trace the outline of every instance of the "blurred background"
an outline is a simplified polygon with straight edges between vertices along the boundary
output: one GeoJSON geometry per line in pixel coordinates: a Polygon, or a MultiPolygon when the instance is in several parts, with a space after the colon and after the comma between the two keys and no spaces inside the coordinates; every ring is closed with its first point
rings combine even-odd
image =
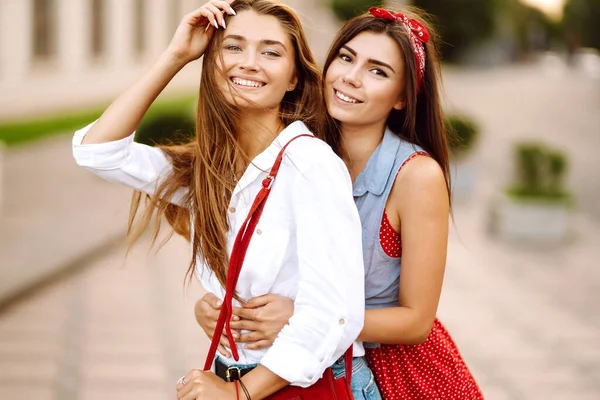
{"type": "MultiPolygon", "coordinates": [[[[172,399],[175,380],[189,369],[203,365],[207,342],[193,318],[193,302],[203,294],[198,285],[183,283],[190,250],[176,237],[159,252],[149,251],[147,239],[125,258],[124,237],[131,191],[108,184],[75,167],[69,142],[73,131],[91,122],[163,51],[183,14],[202,4],[199,0],[0,0],[0,399],[172,399]]],[[[600,0],[406,0],[387,3],[423,7],[442,36],[444,96],[448,127],[453,134],[452,157],[454,208],[445,284],[439,311],[488,399],[600,399],[600,268],[600,156],[600,0]]],[[[138,133],[138,140],[155,144],[176,131],[192,132],[200,63],[194,63],[180,73],[149,112],[138,133]]],[[[321,62],[341,22],[379,3],[365,0],[285,0],[302,16],[313,50],[321,62]]]]}

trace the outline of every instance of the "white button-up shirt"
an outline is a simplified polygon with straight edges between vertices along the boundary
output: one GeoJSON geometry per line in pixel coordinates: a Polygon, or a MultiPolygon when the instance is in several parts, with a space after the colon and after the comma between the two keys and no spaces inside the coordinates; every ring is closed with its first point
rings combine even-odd
{"type": "MultiPolygon", "coordinates": [[[[355,341],[364,324],[364,275],[360,219],[353,200],[351,179],[344,164],[322,140],[305,137],[296,140],[286,149],[282,164],[247,252],[236,289],[243,300],[270,293],[295,299],[295,313],[270,348],[262,350],[248,350],[238,345],[240,361],[229,359],[228,363],[250,364],[259,363],[294,385],[305,387],[314,383],[355,341]]],[[[161,178],[173,168],[162,150],[133,142],[133,135],[121,140],[102,144],[81,144],[88,127],[74,133],[73,152],[76,162],[104,178],[152,194],[161,178]]],[[[282,131],[269,147],[253,160],[234,189],[228,211],[230,226],[228,234],[228,250],[230,254],[237,233],[280,150],[294,136],[311,133],[302,122],[296,121],[282,131]]],[[[224,289],[211,271],[198,260],[197,275],[205,289],[224,299],[224,289]]],[[[360,343],[354,343],[354,356],[364,355],[364,351],[360,343]]]]}

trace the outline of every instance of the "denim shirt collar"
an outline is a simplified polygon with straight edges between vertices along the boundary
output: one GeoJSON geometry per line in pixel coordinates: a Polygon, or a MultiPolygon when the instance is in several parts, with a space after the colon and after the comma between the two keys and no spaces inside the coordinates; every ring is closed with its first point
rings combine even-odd
{"type": "Polygon", "coordinates": [[[358,197],[363,195],[368,191],[375,195],[379,196],[383,193],[395,162],[396,155],[401,144],[400,138],[387,127],[382,141],[370,157],[365,167],[353,184],[353,196],[358,197]]]}

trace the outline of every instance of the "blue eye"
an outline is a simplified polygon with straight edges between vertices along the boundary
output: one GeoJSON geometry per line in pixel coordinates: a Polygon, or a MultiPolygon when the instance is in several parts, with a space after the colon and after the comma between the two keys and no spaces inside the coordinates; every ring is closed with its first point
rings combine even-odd
{"type": "Polygon", "coordinates": [[[274,51],[270,50],[266,50],[264,53],[265,55],[275,57],[280,57],[280,54],[274,51]]]}

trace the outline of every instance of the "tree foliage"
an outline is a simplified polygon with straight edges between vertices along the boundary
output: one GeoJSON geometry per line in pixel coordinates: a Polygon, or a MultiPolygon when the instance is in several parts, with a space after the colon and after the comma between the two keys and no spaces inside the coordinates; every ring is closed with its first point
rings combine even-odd
{"type": "Polygon", "coordinates": [[[381,1],[371,0],[330,0],[332,9],[336,15],[340,20],[345,21],[350,19],[367,11],[370,7],[375,6],[381,5],[381,1]]]}
{"type": "Polygon", "coordinates": [[[564,25],[568,41],[575,41],[574,45],[584,47],[591,47],[600,49],[600,14],[600,0],[569,0],[564,7],[564,25]]]}
{"type": "Polygon", "coordinates": [[[414,0],[413,4],[435,17],[434,24],[442,38],[441,51],[445,59],[455,62],[465,50],[489,38],[495,32],[495,13],[498,0],[414,0]]]}

